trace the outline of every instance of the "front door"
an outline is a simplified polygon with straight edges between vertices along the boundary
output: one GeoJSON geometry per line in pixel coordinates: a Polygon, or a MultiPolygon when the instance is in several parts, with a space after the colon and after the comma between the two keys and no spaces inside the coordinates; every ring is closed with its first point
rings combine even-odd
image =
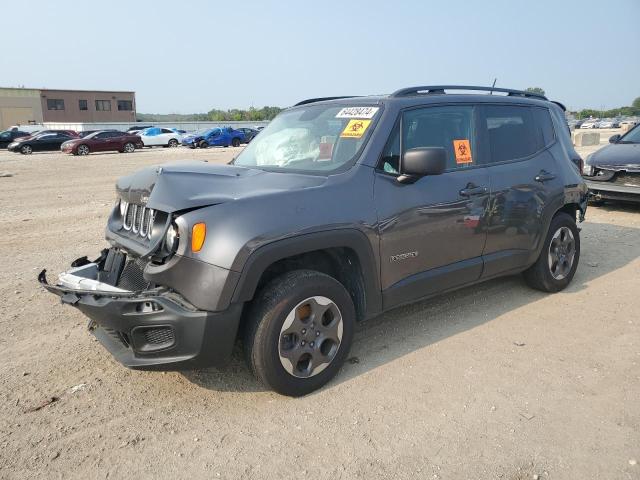
{"type": "Polygon", "coordinates": [[[403,113],[385,148],[376,174],[374,199],[379,221],[381,268],[381,281],[385,308],[409,302],[434,293],[477,280],[482,272],[482,254],[486,237],[484,229],[490,187],[488,169],[479,166],[475,128],[475,108],[470,105],[426,107],[408,110],[403,113]],[[449,160],[444,174],[423,177],[411,185],[398,182],[400,157],[409,149],[419,147],[444,147],[449,160]]]}

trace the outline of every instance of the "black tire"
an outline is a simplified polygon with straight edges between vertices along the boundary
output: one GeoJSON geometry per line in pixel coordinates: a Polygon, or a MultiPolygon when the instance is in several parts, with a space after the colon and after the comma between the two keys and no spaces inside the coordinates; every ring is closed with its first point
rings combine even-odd
{"type": "Polygon", "coordinates": [[[20,153],[23,154],[27,155],[32,153],[33,151],[32,147],[29,145],[24,145],[20,147],[20,153]]]}
{"type": "MultiPolygon", "coordinates": [[[[257,294],[249,308],[243,335],[245,356],[250,369],[262,383],[281,394],[295,397],[305,395],[321,387],[335,376],[347,357],[352,342],[355,325],[355,309],[350,295],[341,283],[326,274],[311,270],[296,270],[284,274],[271,281],[257,294]],[[337,343],[331,360],[317,373],[302,378],[286,370],[280,353],[281,343],[287,335],[282,332],[285,321],[290,313],[307,306],[300,307],[300,303],[315,297],[329,299],[338,310],[337,318],[342,321],[341,341],[337,343]]],[[[325,317],[323,313],[317,326],[313,326],[318,317],[309,315],[309,330],[304,337],[296,337],[295,348],[299,351],[311,351],[318,355],[325,355],[323,336],[319,332],[323,327],[325,317]],[[315,346],[312,339],[320,338],[315,346]]],[[[317,366],[323,365],[320,361],[317,366]]]]}
{"type": "Polygon", "coordinates": [[[123,149],[122,152],[125,153],[131,153],[135,152],[135,146],[133,143],[129,142],[128,142],[123,145],[123,149]]]}
{"type": "Polygon", "coordinates": [[[203,140],[203,141],[200,142],[198,146],[201,148],[208,148],[209,146],[208,142],[207,142],[203,140]]]}
{"type": "Polygon", "coordinates": [[[529,286],[535,289],[547,292],[557,292],[562,290],[568,286],[572,279],[578,266],[580,254],[580,241],[579,232],[573,217],[566,213],[562,212],[556,214],[552,220],[540,255],[535,263],[528,269],[524,273],[524,277],[529,286]],[[573,238],[567,241],[573,240],[573,253],[570,265],[566,267],[566,274],[561,278],[557,278],[553,272],[554,265],[558,265],[559,262],[555,262],[552,266],[552,249],[550,249],[552,241],[560,233],[567,232],[566,228],[570,231],[573,238]]]}
{"type": "Polygon", "coordinates": [[[177,147],[179,146],[179,142],[175,139],[171,138],[173,139],[170,139],[167,146],[173,148],[177,147]]]}
{"type": "Polygon", "coordinates": [[[80,144],[76,150],[77,151],[77,155],[81,155],[82,156],[87,155],[90,153],[90,149],[88,145],[84,144],[80,144]]]}
{"type": "Polygon", "coordinates": [[[232,141],[232,146],[235,147],[239,147],[241,143],[239,138],[233,138],[232,141]]]}

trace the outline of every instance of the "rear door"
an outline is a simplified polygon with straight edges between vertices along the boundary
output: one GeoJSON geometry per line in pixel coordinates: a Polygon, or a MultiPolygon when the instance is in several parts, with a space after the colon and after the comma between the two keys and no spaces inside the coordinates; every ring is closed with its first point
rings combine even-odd
{"type": "Polygon", "coordinates": [[[451,105],[414,108],[403,112],[384,150],[376,173],[374,199],[379,221],[381,276],[384,306],[388,308],[457,286],[477,280],[482,272],[482,254],[486,237],[484,225],[489,197],[489,175],[487,169],[480,165],[475,128],[477,110],[471,105],[451,105]],[[405,151],[419,147],[444,147],[448,156],[447,170],[442,174],[424,177],[411,184],[403,184],[397,181],[400,159],[405,151]]]}
{"type": "Polygon", "coordinates": [[[549,148],[556,141],[549,109],[530,105],[482,105],[479,125],[482,141],[481,146],[491,180],[491,195],[486,228],[487,238],[483,256],[485,264],[483,278],[521,269],[535,260],[535,253],[546,234],[546,226],[553,209],[559,204],[564,191],[561,177],[549,148]]]}

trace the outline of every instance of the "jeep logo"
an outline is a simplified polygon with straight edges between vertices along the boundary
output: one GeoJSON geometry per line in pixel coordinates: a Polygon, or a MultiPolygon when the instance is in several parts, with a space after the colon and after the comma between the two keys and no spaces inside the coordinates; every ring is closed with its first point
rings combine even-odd
{"type": "Polygon", "coordinates": [[[390,260],[391,262],[395,262],[400,261],[411,258],[415,258],[419,255],[417,251],[412,251],[414,252],[409,252],[390,256],[390,260]]]}

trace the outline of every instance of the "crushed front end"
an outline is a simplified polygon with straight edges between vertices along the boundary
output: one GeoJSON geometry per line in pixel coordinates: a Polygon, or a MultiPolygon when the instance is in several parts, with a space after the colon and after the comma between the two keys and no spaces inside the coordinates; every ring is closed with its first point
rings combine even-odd
{"type": "Polygon", "coordinates": [[[242,308],[242,304],[229,304],[235,273],[190,257],[185,241],[178,241],[189,237],[189,227],[182,218],[179,211],[167,212],[150,208],[145,189],[119,189],[119,198],[107,223],[106,237],[112,245],[91,262],[85,256],[73,262],[70,270],[59,274],[56,284],[49,284],[44,269],[37,278],[46,290],[59,296],[63,303],[79,309],[89,318],[88,329],[124,366],[137,369],[176,370],[222,365],[229,359],[235,340],[242,308]]]}

